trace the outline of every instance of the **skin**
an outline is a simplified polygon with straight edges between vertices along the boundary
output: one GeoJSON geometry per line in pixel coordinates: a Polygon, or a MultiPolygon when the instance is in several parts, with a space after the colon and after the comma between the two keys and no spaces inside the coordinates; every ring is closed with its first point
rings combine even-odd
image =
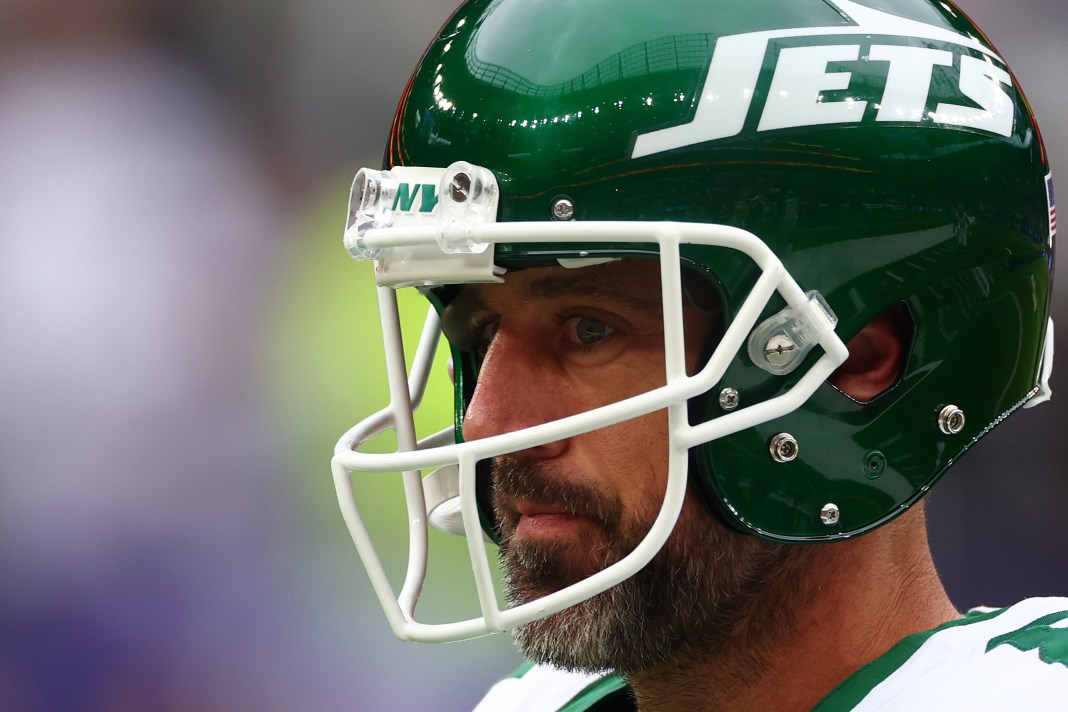
{"type": "MultiPolygon", "coordinates": [[[[684,616],[683,624],[649,657],[612,659],[611,666],[622,669],[641,710],[808,710],[852,672],[883,653],[904,637],[958,617],[940,583],[928,550],[922,506],[864,537],[831,545],[784,547],[736,533],[722,525],[690,491],[677,527],[661,556],[693,557],[698,571],[713,571],[706,581],[678,578],[695,590],[691,598],[709,603],[684,616]]],[[[581,269],[539,268],[509,273],[503,285],[468,286],[456,303],[470,340],[485,354],[479,380],[464,421],[465,438],[476,439],[517,430],[633,396],[664,384],[663,321],[657,263],[634,260],[581,269]]],[[[542,595],[592,573],[629,551],[659,506],[666,481],[667,419],[663,411],[507,456],[498,460],[495,506],[505,539],[502,550],[514,569],[534,572],[510,581],[520,601],[542,595]]],[[[876,320],[850,343],[852,357],[832,378],[833,384],[858,401],[868,401],[895,381],[905,352],[900,319],[892,314],[876,320]]],[[[564,649],[606,619],[599,597],[522,628],[517,638],[522,649],[548,639],[564,649]]],[[[716,315],[690,306],[684,310],[687,369],[694,370],[700,343],[716,315]]],[[[583,667],[582,658],[570,659],[564,654],[562,666],[583,667]]],[[[655,620],[647,625],[670,626],[674,620],[655,620]]]]}
{"type": "MultiPolygon", "coordinates": [[[[476,391],[465,416],[464,431],[466,439],[477,439],[554,420],[644,393],[664,383],[663,329],[659,284],[653,263],[626,262],[582,270],[555,268],[525,270],[510,274],[504,285],[472,287],[477,305],[469,309],[470,330],[481,334],[486,352],[476,391]],[[604,294],[583,294],[590,288],[589,269],[606,276],[604,294]],[[583,344],[578,329],[611,328],[611,335],[583,344]]],[[[667,414],[658,412],[581,436],[536,447],[521,453],[523,460],[550,463],[576,485],[604,488],[619,497],[623,510],[634,511],[662,498],[667,448],[667,414]]],[[[518,522],[520,536],[571,542],[586,548],[585,536],[600,536],[593,523],[516,501],[522,515],[518,522]]],[[[699,342],[709,317],[691,310],[685,316],[687,341],[699,342]]]]}

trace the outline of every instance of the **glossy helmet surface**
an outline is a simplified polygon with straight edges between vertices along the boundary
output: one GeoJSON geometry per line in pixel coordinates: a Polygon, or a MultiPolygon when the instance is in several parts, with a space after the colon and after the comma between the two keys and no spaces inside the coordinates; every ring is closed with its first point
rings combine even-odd
{"type": "MultiPolygon", "coordinates": [[[[1053,327],[1049,317],[1055,227],[1051,173],[1036,123],[1017,80],[985,36],[952,4],[927,0],[768,0],[752,4],[726,0],[592,0],[475,0],[460,7],[431,44],[400,100],[383,168],[468,166],[484,169],[496,225],[537,225],[537,238],[510,241],[506,233],[482,241],[495,265],[665,252],[663,241],[600,238],[586,242],[577,227],[620,221],[662,230],[665,224],[720,226],[759,238],[800,290],[817,292],[837,319],[835,342],[844,343],[894,305],[904,305],[912,331],[906,365],[896,386],[862,404],[825,382],[827,367],[806,399],[790,410],[695,446],[690,474],[712,505],[738,530],[783,542],[836,540],[868,532],[908,509],[968,449],[1016,409],[1046,399],[1053,327]],[[768,450],[782,433],[798,443],[791,460],[768,450]]],[[[750,345],[730,354],[715,384],[694,403],[689,416],[697,423],[719,421],[788,394],[836,347],[826,340],[779,373],[760,360],[770,332],[752,333],[799,304],[778,290],[744,326],[750,345]],[[727,387],[737,392],[739,406],[723,401],[717,396],[727,387]]],[[[682,239],[678,260],[712,280],[724,307],[726,327],[737,324],[767,265],[720,242],[682,239]]],[[[420,187],[419,180],[388,172],[393,191],[368,234],[373,236],[448,201],[449,176],[438,189],[420,187]]],[[[462,413],[477,378],[477,360],[456,348],[456,442],[462,442],[462,413]]],[[[389,256],[354,233],[346,239],[355,255],[375,258],[379,276],[387,276],[389,256]]],[[[438,287],[449,280],[421,275],[407,283],[438,287]]],[[[439,309],[449,299],[447,287],[428,292],[439,309]]],[[[355,446],[351,436],[338,445],[341,459],[355,446]]]]}

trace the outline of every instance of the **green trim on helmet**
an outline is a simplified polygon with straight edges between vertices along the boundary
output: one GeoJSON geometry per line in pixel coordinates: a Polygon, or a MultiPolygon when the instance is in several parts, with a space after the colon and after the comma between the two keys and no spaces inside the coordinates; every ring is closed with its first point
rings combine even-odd
{"type": "MultiPolygon", "coordinates": [[[[908,509],[973,444],[1026,400],[1037,382],[1051,295],[1053,253],[1044,180],[1049,170],[1033,116],[1019,88],[981,33],[949,4],[924,0],[868,2],[788,0],[741,6],[731,0],[672,0],[652,6],[638,0],[597,0],[564,9],[561,0],[476,0],[461,7],[429,48],[400,103],[386,155],[386,165],[446,166],[460,159],[493,170],[500,187],[499,221],[550,221],[553,200],[564,195],[575,205],[574,219],[713,223],[742,227],[765,240],[804,290],[819,290],[839,318],[838,331],[846,341],[893,304],[905,304],[916,331],[899,384],[868,403],[858,403],[826,383],[794,413],[697,448],[697,482],[707,497],[720,504],[735,526],[768,539],[793,542],[841,539],[871,530],[908,509]],[[738,67],[753,70],[752,91],[736,110],[737,130],[702,123],[700,98],[722,75],[716,63],[729,46],[755,49],[738,67]],[[768,456],[768,441],[780,432],[795,436],[801,452],[793,462],[777,463],[768,456]],[[634,158],[646,136],[686,126],[682,143],[634,158]],[[773,89],[789,85],[802,97],[814,80],[827,85],[812,106],[788,104],[773,89]],[[942,434],[936,415],[951,403],[967,414],[963,432],[942,434]],[[837,506],[841,519],[828,527],[819,514],[828,503],[837,506]],[[928,94],[920,96],[900,82],[906,70],[928,94]],[[886,464],[876,473],[864,466],[876,451],[886,464]],[[857,27],[865,11],[886,25],[857,27]]],[[[713,277],[722,295],[728,323],[759,275],[751,261],[725,250],[683,246],[683,257],[713,277]]],[[[754,365],[742,350],[721,381],[740,392],[743,406],[773,398],[795,383],[807,368],[776,378],[754,365]]],[[[496,261],[508,263],[584,254],[656,254],[655,246],[498,245],[496,261]]],[[[457,433],[478,372],[472,356],[455,350],[457,433]]],[[[704,420],[721,415],[715,398],[703,399],[704,420]]],[[[773,300],[764,317],[783,306],[773,300]]]]}

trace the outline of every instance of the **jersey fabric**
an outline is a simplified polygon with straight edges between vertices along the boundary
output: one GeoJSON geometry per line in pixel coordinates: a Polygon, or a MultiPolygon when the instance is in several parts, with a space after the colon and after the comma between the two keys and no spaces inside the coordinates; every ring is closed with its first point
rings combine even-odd
{"type": "MultiPolygon", "coordinates": [[[[903,639],[890,650],[843,681],[813,708],[813,712],[886,712],[904,710],[911,712],[940,712],[963,708],[972,712],[1014,710],[1041,711],[1068,710],[1068,598],[1032,598],[1003,609],[974,609],[962,618],[903,639]]],[[[572,673],[529,663],[491,688],[474,712],[611,712],[635,709],[633,699],[623,679],[613,674],[572,673]]]]}

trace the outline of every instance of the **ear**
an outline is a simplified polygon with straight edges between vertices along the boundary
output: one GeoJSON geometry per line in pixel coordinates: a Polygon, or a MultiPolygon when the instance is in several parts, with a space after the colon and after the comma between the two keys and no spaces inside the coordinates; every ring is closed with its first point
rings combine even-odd
{"type": "Polygon", "coordinates": [[[848,342],[849,358],[829,377],[829,382],[850,397],[860,402],[868,402],[895,384],[898,380],[904,365],[910,331],[909,319],[902,305],[896,305],[882,314],[866,326],[848,342]]]}

